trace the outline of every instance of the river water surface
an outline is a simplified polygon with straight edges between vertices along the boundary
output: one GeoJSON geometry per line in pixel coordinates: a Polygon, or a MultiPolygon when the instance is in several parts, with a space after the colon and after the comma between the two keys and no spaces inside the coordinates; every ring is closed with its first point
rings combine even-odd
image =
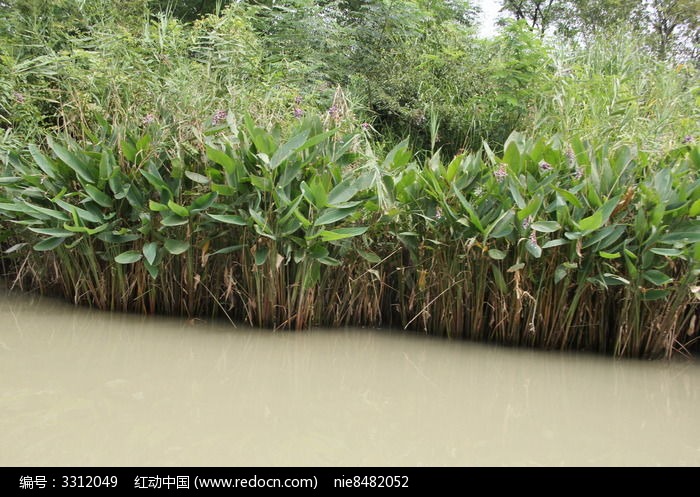
{"type": "Polygon", "coordinates": [[[622,361],[592,356],[491,347],[380,330],[316,330],[300,333],[277,333],[233,327],[227,323],[188,322],[178,319],[111,314],[76,308],[62,302],[16,293],[0,293],[0,466],[35,465],[177,466],[326,465],[340,466],[547,465],[700,465],[700,367],[699,363],[622,361]]]}

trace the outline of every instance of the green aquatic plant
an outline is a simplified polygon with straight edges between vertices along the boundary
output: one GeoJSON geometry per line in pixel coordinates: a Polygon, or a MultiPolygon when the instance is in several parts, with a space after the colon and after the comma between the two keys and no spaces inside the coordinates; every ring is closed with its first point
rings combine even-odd
{"type": "Polygon", "coordinates": [[[363,134],[346,134],[315,117],[304,117],[289,131],[259,128],[249,116],[237,122],[230,115],[225,124],[219,123],[204,131],[204,141],[182,144],[199,151],[198,158],[153,150],[147,130],[115,130],[105,124],[88,145],[49,137],[46,148],[30,144],[25,153],[11,155],[0,183],[0,219],[5,272],[19,285],[61,295],[104,309],[224,316],[262,326],[299,329],[314,325],[390,325],[457,337],[552,348],[596,350],[623,356],[666,356],[692,345],[697,329],[697,291],[700,255],[700,150],[691,142],[683,143],[659,160],[633,147],[512,134],[498,156],[485,142],[482,152],[460,154],[445,162],[438,151],[424,161],[416,158],[406,140],[379,157],[363,134]]]}

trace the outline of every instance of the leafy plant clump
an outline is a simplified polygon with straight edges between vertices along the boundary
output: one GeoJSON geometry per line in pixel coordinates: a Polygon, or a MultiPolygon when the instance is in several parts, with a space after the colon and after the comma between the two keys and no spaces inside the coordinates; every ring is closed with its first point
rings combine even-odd
{"type": "Polygon", "coordinates": [[[596,19],[582,18],[576,2],[554,23],[569,30],[566,38],[550,38],[546,26],[522,20],[504,23],[498,35],[487,40],[475,36],[475,11],[468,2],[410,0],[239,2],[77,1],[6,0],[0,3],[0,273],[16,286],[54,294],[103,309],[202,316],[222,316],[260,326],[295,330],[314,325],[388,325],[449,336],[550,348],[595,350],[620,356],[663,357],[697,347],[700,243],[699,135],[697,68],[688,52],[681,58],[670,44],[685,40],[676,32],[661,57],[639,30],[611,34],[612,21],[584,32],[596,19]]]}
{"type": "Polygon", "coordinates": [[[615,149],[575,140],[532,138],[513,133],[499,156],[484,143],[484,153],[459,154],[445,163],[438,153],[424,161],[417,160],[404,141],[382,157],[376,155],[363,134],[344,134],[309,116],[286,135],[258,128],[250,118],[209,129],[203,146],[204,161],[178,161],[151,149],[149,133],[125,137],[105,125],[103,136],[87,145],[50,138],[47,152],[30,145],[27,155],[13,155],[3,178],[0,203],[5,265],[17,285],[67,297],[102,309],[226,316],[260,326],[297,329],[313,325],[391,325],[451,336],[554,348],[587,349],[628,356],[660,356],[683,350],[693,341],[697,328],[700,245],[700,149],[691,143],[677,148],[656,164],[645,153],[623,145],[615,149]]]}

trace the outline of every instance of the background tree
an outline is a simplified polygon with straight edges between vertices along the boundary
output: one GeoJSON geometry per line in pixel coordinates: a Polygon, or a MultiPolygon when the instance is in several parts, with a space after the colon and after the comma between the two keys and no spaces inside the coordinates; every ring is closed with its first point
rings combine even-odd
{"type": "Polygon", "coordinates": [[[501,11],[510,13],[517,20],[525,20],[532,29],[544,33],[556,20],[561,18],[567,2],[559,0],[504,0],[501,11]]]}
{"type": "Polygon", "coordinates": [[[640,28],[640,2],[627,0],[568,0],[564,8],[560,10],[561,17],[557,20],[557,31],[561,34],[568,37],[579,36],[585,38],[589,38],[602,31],[613,29],[618,30],[622,27],[626,29],[630,28],[635,30],[640,28]]]}
{"type": "Polygon", "coordinates": [[[642,4],[644,17],[652,33],[652,44],[661,59],[665,59],[672,55],[697,56],[698,42],[700,35],[700,0],[644,0],[642,4]]]}

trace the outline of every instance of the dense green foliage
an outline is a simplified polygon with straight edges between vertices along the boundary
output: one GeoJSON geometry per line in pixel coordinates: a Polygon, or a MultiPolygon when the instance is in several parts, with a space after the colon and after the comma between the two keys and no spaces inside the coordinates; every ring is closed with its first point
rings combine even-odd
{"type": "Polygon", "coordinates": [[[396,325],[440,334],[548,347],[591,349],[632,356],[665,356],[697,342],[700,245],[700,159],[697,72],[692,66],[653,56],[632,33],[591,35],[582,43],[549,45],[523,22],[508,23],[493,40],[474,36],[472,8],[453,1],[310,1],[202,3],[202,11],[177,11],[192,4],[173,2],[171,13],[148,12],[158,1],[100,2],[18,0],[0,4],[0,239],[2,272],[18,285],[62,295],[104,309],[225,316],[264,326],[299,329],[313,324],[396,325]]]}
{"type": "Polygon", "coordinates": [[[604,33],[615,33],[622,26],[636,34],[637,42],[645,45],[663,59],[681,57],[686,60],[692,60],[697,65],[700,61],[700,53],[697,46],[700,41],[700,0],[502,0],[502,11],[513,16],[517,20],[525,20],[532,29],[542,32],[553,31],[565,37],[584,39],[604,33]]]}
{"type": "Polygon", "coordinates": [[[182,312],[191,315],[222,313],[258,325],[301,328],[311,324],[393,324],[457,336],[559,347],[589,348],[634,356],[667,354],[691,340],[696,318],[697,262],[700,258],[700,201],[700,148],[685,145],[662,159],[665,168],[658,170],[647,154],[628,147],[611,150],[579,141],[531,140],[513,133],[501,158],[487,148],[485,157],[465,153],[444,164],[437,154],[424,162],[416,161],[404,141],[383,157],[375,157],[362,135],[342,135],[335,129],[325,130],[319,118],[303,120],[286,139],[257,127],[250,118],[206,131],[206,161],[173,162],[166,154],[153,151],[149,133],[120,141],[108,126],[93,143],[81,146],[50,140],[51,157],[31,145],[29,159],[11,158],[9,176],[0,179],[5,189],[0,214],[13,227],[6,236],[17,281],[106,309],[182,312]]]}

